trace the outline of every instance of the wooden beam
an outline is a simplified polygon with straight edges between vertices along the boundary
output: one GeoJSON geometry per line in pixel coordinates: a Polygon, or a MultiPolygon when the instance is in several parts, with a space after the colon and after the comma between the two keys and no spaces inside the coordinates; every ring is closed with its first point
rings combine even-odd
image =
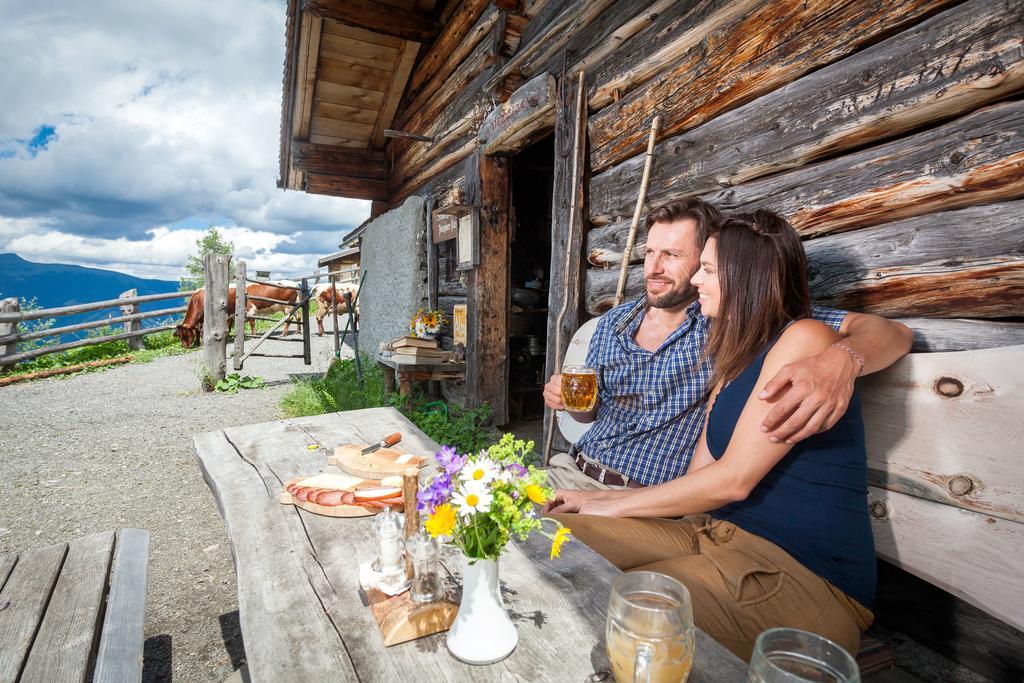
{"type": "Polygon", "coordinates": [[[298,141],[292,141],[292,167],[314,174],[337,175],[383,180],[387,178],[388,170],[387,159],[382,151],[362,150],[309,143],[298,141]]]}
{"type": "Polygon", "coordinates": [[[372,132],[371,142],[374,149],[383,149],[384,143],[384,131],[391,126],[397,109],[420,48],[420,44],[416,42],[406,41],[399,52],[379,113],[372,132]]]}
{"type": "Polygon", "coordinates": [[[427,81],[448,62],[449,58],[458,51],[461,43],[466,40],[474,26],[489,4],[487,0],[465,0],[460,3],[449,3],[449,6],[457,6],[457,9],[419,63],[410,77],[408,89],[412,93],[418,93],[427,81]]]}
{"type": "MultiPolygon", "coordinates": [[[[733,186],[892,137],[969,112],[1024,88],[1024,56],[1019,49],[1020,5],[995,4],[982,0],[973,0],[935,15],[910,29],[837,62],[687,132],[665,139],[657,147],[648,205],[654,207],[668,200],[733,186]]],[[[594,177],[590,187],[591,221],[603,225],[630,214],[643,166],[643,156],[636,156],[594,177]]]]}
{"type": "Polygon", "coordinates": [[[542,73],[521,87],[502,105],[491,110],[481,125],[477,134],[485,154],[511,154],[527,144],[534,138],[534,133],[539,130],[550,130],[554,124],[553,114],[556,96],[555,78],[549,74],[542,73]]]}
{"type": "Polygon", "coordinates": [[[753,12],[743,13],[693,44],[670,68],[666,68],[642,88],[638,88],[591,117],[590,130],[592,145],[591,164],[595,172],[605,169],[643,151],[651,112],[660,111],[665,122],[664,135],[671,135],[693,127],[793,81],[810,72],[874,42],[887,33],[913,23],[953,0],[905,0],[895,3],[884,0],[865,0],[837,5],[828,1],[764,0],[753,12]]]}
{"type": "Polygon", "coordinates": [[[385,35],[412,41],[420,42],[432,39],[437,33],[437,26],[431,16],[413,9],[396,7],[366,0],[304,0],[303,11],[309,14],[385,35]]]}
{"type": "Polygon", "coordinates": [[[920,318],[904,318],[898,320],[913,330],[914,338],[912,351],[916,353],[925,352],[941,352],[973,350],[1006,346],[1024,346],[1024,323],[983,320],[920,318]]]}
{"type": "Polygon", "coordinates": [[[300,40],[296,73],[295,94],[291,134],[293,139],[305,140],[309,136],[319,59],[319,49],[322,32],[322,20],[316,16],[303,13],[301,17],[300,40]]]}
{"type": "Polygon", "coordinates": [[[985,317],[1006,318],[1024,316],[1024,256],[1021,252],[1020,226],[1024,224],[1024,200],[936,213],[861,230],[810,240],[806,245],[810,289],[814,299],[836,307],[891,316],[985,317]]]}
{"type": "Polygon", "coordinates": [[[508,160],[501,158],[483,156],[478,153],[479,175],[479,200],[482,206],[480,225],[480,265],[469,276],[469,308],[467,324],[468,338],[475,340],[467,345],[467,397],[472,404],[486,401],[491,407],[495,424],[506,424],[508,420],[508,320],[510,305],[510,286],[509,273],[511,232],[509,222],[511,205],[508,160]]]}
{"type": "Polygon", "coordinates": [[[371,179],[340,175],[330,175],[307,173],[305,191],[309,193],[360,199],[383,201],[388,199],[388,194],[386,181],[379,179],[371,179]]]}
{"type": "MultiPolygon", "coordinates": [[[[580,322],[580,305],[583,273],[582,252],[584,241],[583,209],[585,173],[586,115],[576,103],[577,79],[576,74],[566,74],[558,81],[555,102],[554,179],[553,184],[551,230],[551,283],[549,291],[545,365],[545,379],[560,371],[560,362],[580,322]]],[[[544,425],[544,444],[550,443],[557,450],[565,450],[568,446],[555,426],[552,412],[545,406],[544,425]]]]}

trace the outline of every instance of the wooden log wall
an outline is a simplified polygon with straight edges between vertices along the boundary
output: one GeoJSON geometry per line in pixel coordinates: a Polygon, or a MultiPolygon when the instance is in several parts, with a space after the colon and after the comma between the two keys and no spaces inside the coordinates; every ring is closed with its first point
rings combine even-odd
{"type": "MultiPolygon", "coordinates": [[[[643,146],[654,114],[663,117],[646,208],[685,196],[700,196],[731,212],[768,207],[787,215],[806,240],[813,297],[820,303],[898,318],[912,327],[915,352],[1006,349],[1002,362],[1019,364],[1024,336],[1024,108],[1024,56],[1020,35],[1024,0],[866,0],[854,3],[828,0],[527,0],[516,7],[466,0],[449,9],[435,45],[416,68],[399,119],[407,130],[434,137],[433,142],[393,142],[388,189],[394,202],[413,191],[435,199],[437,207],[466,200],[466,186],[479,185],[480,163],[468,163],[494,136],[481,126],[518,87],[586,70],[588,139],[584,207],[585,243],[576,257],[582,264],[581,308],[593,316],[610,308],[643,164],[643,146]]],[[[897,547],[921,549],[913,540],[935,508],[954,514],[964,528],[984,528],[993,542],[1019,543],[1023,491],[991,474],[1006,463],[1000,445],[1022,443],[1018,427],[998,425],[1005,432],[981,467],[971,458],[950,458],[964,472],[930,470],[928,453],[912,444],[872,446],[874,499],[892,509],[879,523],[894,530],[880,544],[893,558],[897,547]],[[887,455],[908,466],[888,467],[887,455]]],[[[1000,572],[985,576],[985,586],[920,568],[934,559],[926,547],[922,556],[909,555],[904,567],[1008,620],[990,587],[1000,572]]],[[[442,307],[479,296],[477,284],[444,281],[437,282],[442,307]]],[[[627,297],[643,293],[642,230],[629,269],[627,297]]],[[[877,399],[902,381],[897,372],[864,388],[877,399]]],[[[919,366],[942,376],[943,358],[901,371],[915,378],[919,366]]],[[[973,421],[981,421],[992,395],[979,390],[973,421]]],[[[552,266],[566,266],[564,251],[555,244],[552,266]]],[[[520,145],[497,144],[491,151],[513,154],[520,145]]],[[[977,367],[946,373],[972,379],[977,367]]],[[[556,218],[552,235],[567,234],[556,218]]],[[[553,280],[552,301],[564,294],[553,280]]]]}

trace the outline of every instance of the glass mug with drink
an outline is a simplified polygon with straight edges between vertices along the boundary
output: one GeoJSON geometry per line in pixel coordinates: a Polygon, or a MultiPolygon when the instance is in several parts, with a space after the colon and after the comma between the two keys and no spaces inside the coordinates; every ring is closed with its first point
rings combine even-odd
{"type": "Polygon", "coordinates": [[[819,635],[793,628],[774,628],[765,631],[757,638],[750,662],[748,683],[860,683],[859,669],[853,657],[839,645],[819,635]]]}
{"type": "Polygon", "coordinates": [[[583,366],[566,365],[562,368],[561,381],[561,395],[567,410],[577,412],[586,412],[592,410],[596,404],[597,394],[597,377],[596,370],[583,366]]]}
{"type": "Polygon", "coordinates": [[[640,571],[623,573],[614,580],[609,606],[606,630],[607,647],[615,679],[619,683],[685,683],[691,670],[694,647],[694,633],[691,598],[685,586],[669,576],[654,572],[640,571]]]}

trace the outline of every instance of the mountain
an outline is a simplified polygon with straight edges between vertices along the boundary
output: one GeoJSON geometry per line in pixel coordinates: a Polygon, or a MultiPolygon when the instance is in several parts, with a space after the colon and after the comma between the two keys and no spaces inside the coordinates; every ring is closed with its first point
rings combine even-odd
{"type": "MultiPolygon", "coordinates": [[[[0,257],[0,299],[11,297],[22,297],[29,300],[35,297],[42,308],[48,308],[114,299],[123,292],[135,288],[139,295],[154,294],[179,291],[178,281],[139,278],[119,272],[66,264],[38,263],[27,261],[12,253],[2,253],[0,257]]],[[[54,326],[63,326],[121,315],[119,307],[56,318],[54,326]]],[[[185,299],[159,301],[140,305],[142,311],[174,308],[185,304],[185,299]]],[[[63,335],[62,342],[86,336],[84,331],[69,335],[63,335]]],[[[156,324],[152,318],[143,321],[146,326],[156,324]]]]}

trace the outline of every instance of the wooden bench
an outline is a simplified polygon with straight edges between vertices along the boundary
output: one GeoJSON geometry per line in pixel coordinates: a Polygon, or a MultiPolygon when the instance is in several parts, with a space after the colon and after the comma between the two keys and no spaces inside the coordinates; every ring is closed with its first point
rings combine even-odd
{"type": "MultiPolygon", "coordinates": [[[[962,612],[959,600],[978,609],[949,619],[971,625],[947,627],[939,640],[922,637],[915,628],[911,634],[959,662],[996,678],[1024,669],[1024,554],[1024,345],[935,353],[911,353],[886,370],[859,380],[866,434],[870,486],[868,501],[878,558],[956,597],[945,604],[962,612]],[[971,630],[979,633],[975,644],[967,643],[971,630]],[[1001,660],[996,667],[989,666],[993,656],[1001,660]]],[[[597,318],[582,325],[569,343],[564,364],[583,364],[597,318]]],[[[573,443],[590,427],[558,412],[558,427],[565,439],[573,443]]],[[[918,614],[918,622],[935,621],[935,609],[908,610],[907,598],[903,596],[901,630],[915,627],[908,615],[918,614]]],[[[884,582],[902,580],[891,572],[881,572],[878,611],[892,602],[884,582]]],[[[905,581],[895,591],[907,593],[905,581]]]]}
{"type": "Polygon", "coordinates": [[[89,535],[70,542],[29,549],[21,553],[0,556],[0,682],[17,681],[70,681],[121,682],[142,680],[144,623],[149,537],[145,530],[124,529],[117,533],[110,531],[89,535]]]}

